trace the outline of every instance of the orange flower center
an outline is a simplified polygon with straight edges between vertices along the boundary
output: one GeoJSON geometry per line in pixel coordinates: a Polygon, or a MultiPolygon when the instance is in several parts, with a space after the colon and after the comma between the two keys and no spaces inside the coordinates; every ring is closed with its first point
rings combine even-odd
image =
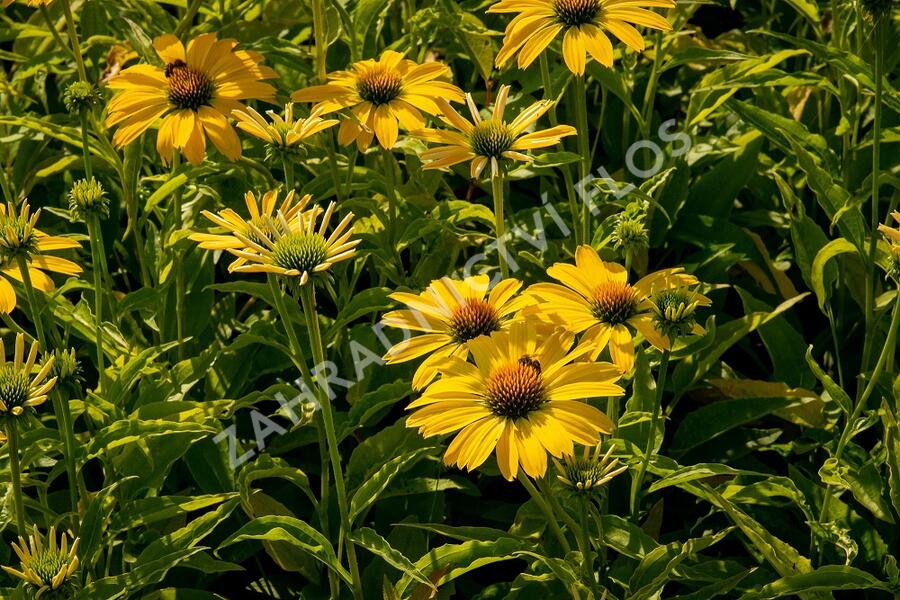
{"type": "Polygon", "coordinates": [[[600,0],[554,0],[553,6],[557,20],[567,28],[575,27],[586,24],[593,23],[600,12],[601,6],[600,0]]]}
{"type": "Polygon", "coordinates": [[[532,357],[527,355],[521,357],[514,363],[509,363],[494,370],[486,380],[486,402],[488,407],[495,415],[513,419],[521,418],[538,409],[546,402],[541,372],[541,364],[532,357]]]}
{"type": "Polygon", "coordinates": [[[215,85],[206,74],[190,67],[183,60],[177,60],[165,66],[165,74],[168,84],[168,100],[179,109],[196,111],[202,106],[210,104],[215,91],[215,85]]]}
{"type": "Polygon", "coordinates": [[[470,134],[470,141],[473,151],[480,156],[496,158],[501,158],[502,154],[510,149],[514,141],[513,136],[506,124],[501,122],[496,122],[492,120],[484,120],[475,125],[470,134]]]}
{"type": "Polygon", "coordinates": [[[470,298],[453,310],[449,323],[451,334],[456,342],[462,343],[483,335],[487,335],[500,329],[500,321],[495,307],[489,302],[476,298],[470,298]]]}
{"type": "Polygon", "coordinates": [[[357,83],[357,92],[362,99],[377,106],[387,104],[398,97],[402,90],[402,80],[400,76],[395,70],[377,66],[366,71],[359,76],[357,83]]]}
{"type": "Polygon", "coordinates": [[[622,282],[608,281],[597,287],[590,302],[592,314],[601,322],[610,325],[622,324],[636,312],[637,304],[636,292],[629,284],[622,282]]]}

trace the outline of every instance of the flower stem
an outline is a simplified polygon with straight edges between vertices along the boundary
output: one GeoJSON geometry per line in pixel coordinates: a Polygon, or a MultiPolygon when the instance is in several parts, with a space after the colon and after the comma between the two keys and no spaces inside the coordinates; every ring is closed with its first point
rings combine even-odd
{"type": "Polygon", "coordinates": [[[315,53],[316,72],[318,80],[322,83],[326,82],[327,73],[326,66],[327,38],[325,12],[323,0],[312,0],[315,53]]]}
{"type": "Polygon", "coordinates": [[[504,192],[504,178],[502,170],[499,170],[491,176],[495,233],[501,274],[504,279],[509,276],[509,269],[507,263],[507,255],[505,241],[504,192]]]}
{"type": "Polygon", "coordinates": [[[574,93],[574,101],[576,116],[577,138],[579,153],[582,159],[580,163],[580,178],[577,189],[582,201],[581,213],[581,243],[587,244],[591,242],[590,230],[591,224],[591,202],[588,189],[588,181],[592,163],[590,149],[590,134],[588,122],[586,103],[587,99],[586,84],[585,76],[575,76],[574,81],[575,88],[574,93]]]}
{"type": "Polygon", "coordinates": [[[95,298],[95,320],[96,350],[99,387],[102,392],[107,390],[105,379],[102,320],[103,291],[102,274],[106,271],[105,258],[103,254],[103,238],[98,216],[92,213],[87,219],[87,225],[92,256],[93,272],[93,282],[95,298]]]}
{"type": "Polygon", "coordinates": [[[69,0],[63,0],[62,5],[67,25],[67,31],[80,80],[87,83],[89,82],[86,71],[83,58],[81,51],[74,20],[69,0]]]}
{"type": "MultiPolygon", "coordinates": [[[[285,299],[285,294],[274,274],[268,274],[268,283],[274,300],[275,308],[278,313],[289,342],[289,357],[300,373],[304,383],[310,393],[315,393],[316,387],[305,359],[305,354],[297,336],[295,328],[290,320],[285,299]]],[[[327,538],[329,529],[328,512],[330,489],[330,477],[329,462],[327,454],[321,454],[320,494],[318,512],[322,532],[327,538]]],[[[319,448],[327,448],[327,436],[322,418],[315,419],[319,448]]],[[[329,580],[332,587],[332,595],[336,594],[338,584],[337,575],[329,569],[329,580]]]]}
{"type": "MultiPolygon", "coordinates": [[[[846,421],[833,456],[838,467],[844,450],[852,437],[853,429],[856,423],[886,366],[889,354],[894,350],[900,326],[900,290],[896,295],[887,337],[875,367],[864,390],[857,400],[853,410],[846,421]]],[[[833,486],[828,485],[826,490],[818,520],[821,524],[827,517],[829,508],[833,495],[833,486]]],[[[819,561],[820,563],[823,549],[820,544],[819,553],[819,561]]]]}
{"type": "Polygon", "coordinates": [[[659,372],[656,391],[656,397],[651,416],[647,442],[637,476],[632,480],[631,497],[631,512],[633,521],[637,521],[640,503],[641,489],[656,441],[656,432],[660,414],[663,394],[665,388],[670,354],[669,350],[663,350],[659,366],[659,372]]]}
{"type": "Polygon", "coordinates": [[[525,473],[521,469],[518,473],[518,479],[529,494],[547,518],[547,522],[563,550],[566,554],[572,550],[559,525],[554,512],[550,506],[525,473]]]}
{"type": "MultiPolygon", "coordinates": [[[[71,508],[74,515],[73,521],[78,522],[78,491],[83,489],[83,484],[77,470],[75,460],[75,441],[72,418],[68,401],[60,395],[59,390],[53,389],[50,394],[64,451],[64,459],[68,477],[70,482],[69,489],[71,508]]],[[[33,286],[29,270],[28,262],[24,256],[18,256],[17,261],[24,285],[26,295],[40,348],[41,352],[47,352],[49,349],[37,305],[36,295],[33,286]]]]}
{"type": "Polygon", "coordinates": [[[47,25],[51,35],[62,50],[68,54],[72,55],[72,51],[68,44],[61,37],[52,19],[46,6],[41,2],[39,9],[47,25]]]}
{"type": "Polygon", "coordinates": [[[25,513],[21,483],[21,472],[20,465],[18,432],[15,424],[11,419],[7,419],[6,428],[8,439],[8,446],[12,486],[14,501],[18,534],[24,536],[26,531],[25,526],[25,513]]]}
{"type": "Polygon", "coordinates": [[[877,228],[880,221],[879,204],[880,150],[882,122],[882,108],[884,57],[883,17],[877,19],[874,26],[875,82],[872,159],[871,190],[871,228],[869,246],[865,295],[865,318],[866,334],[860,371],[865,372],[868,368],[873,348],[875,334],[874,323],[876,276],[876,256],[878,236],[877,228]]]}
{"type": "MultiPolygon", "coordinates": [[[[346,489],[333,418],[332,409],[326,383],[316,386],[320,400],[321,409],[327,440],[327,445],[334,477],[341,523],[341,531],[339,537],[339,547],[342,539],[346,539],[347,556],[353,584],[353,593],[356,600],[363,600],[363,592],[354,544],[348,537],[351,532],[346,489]]],[[[318,321],[314,285],[311,281],[301,287],[300,294],[315,364],[323,365],[326,359],[318,321]]]]}
{"type": "Polygon", "coordinates": [[[199,10],[202,0],[193,0],[188,7],[185,14],[178,24],[173,34],[177,38],[181,39],[188,30],[189,30],[194,18],[199,10]]]}
{"type": "Polygon", "coordinates": [[[579,545],[581,549],[583,564],[583,574],[595,598],[598,599],[601,597],[597,588],[597,582],[594,575],[594,558],[591,546],[589,534],[588,505],[589,499],[582,494],[579,498],[579,508],[580,528],[579,545]]]}
{"type": "Polygon", "coordinates": [[[85,108],[81,110],[81,136],[82,144],[85,179],[90,180],[92,177],[92,167],[90,151],[88,127],[88,109],[85,108]]]}
{"type": "MultiPolygon", "coordinates": [[[[559,168],[562,172],[564,180],[564,184],[572,220],[572,228],[575,234],[576,245],[582,242],[580,240],[581,230],[580,232],[578,201],[569,164],[564,164],[559,168]]],[[[542,52],[539,59],[540,63],[541,75],[544,94],[544,98],[556,101],[546,52],[542,52]]],[[[552,126],[558,126],[558,121],[555,103],[550,109],[549,114],[549,118],[552,126]]],[[[562,142],[556,144],[560,151],[564,149],[562,142]]]]}
{"type": "MultiPolygon", "coordinates": [[[[186,287],[184,275],[184,253],[179,252],[177,248],[173,247],[175,267],[176,303],[176,322],[177,354],[179,362],[185,360],[186,352],[184,340],[185,336],[184,309],[185,309],[186,287]]],[[[173,208],[175,221],[174,232],[181,231],[183,221],[182,186],[180,186],[174,191],[173,208]]],[[[179,162],[179,154],[177,150],[173,153],[171,177],[175,177],[179,162]]]]}
{"type": "Polygon", "coordinates": [[[294,164],[287,156],[282,156],[282,162],[285,180],[285,186],[288,192],[295,190],[294,164]]]}
{"type": "Polygon", "coordinates": [[[381,147],[382,166],[385,177],[386,177],[388,206],[388,237],[391,248],[394,248],[396,232],[397,210],[397,205],[398,201],[396,193],[396,186],[394,164],[394,159],[391,150],[381,147]]]}

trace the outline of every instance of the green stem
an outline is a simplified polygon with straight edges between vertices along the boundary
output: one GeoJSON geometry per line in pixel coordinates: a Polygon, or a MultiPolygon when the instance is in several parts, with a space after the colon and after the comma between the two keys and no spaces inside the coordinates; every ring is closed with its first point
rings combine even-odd
{"type": "Polygon", "coordinates": [[[591,240],[590,232],[591,224],[591,203],[589,194],[588,183],[592,161],[590,151],[590,134],[588,122],[586,103],[586,81],[584,76],[575,76],[574,81],[575,88],[573,94],[576,116],[577,140],[579,152],[581,156],[578,190],[582,203],[581,210],[581,236],[580,243],[590,244],[591,240]]]}
{"type": "MultiPolygon", "coordinates": [[[[305,354],[290,318],[285,300],[285,294],[274,274],[268,274],[268,283],[278,313],[289,342],[289,358],[300,373],[303,381],[310,393],[316,393],[316,388],[305,358],[305,354]]],[[[320,483],[319,514],[320,526],[323,534],[328,538],[329,533],[328,511],[330,491],[330,475],[328,456],[322,453],[320,483]]],[[[318,417],[315,421],[317,430],[319,448],[327,448],[327,437],[323,420],[318,417]]],[[[329,569],[329,577],[333,597],[339,584],[335,573],[329,569]]]]}
{"type": "Polygon", "coordinates": [[[173,34],[177,38],[181,39],[185,33],[189,30],[194,18],[199,10],[202,0],[193,0],[190,4],[184,16],[180,21],[173,34]]]}
{"type": "Polygon", "coordinates": [[[88,127],[88,114],[87,109],[82,109],[81,114],[81,138],[82,144],[85,179],[90,180],[92,177],[92,165],[90,151],[88,127]]]}
{"type": "MultiPolygon", "coordinates": [[[[64,459],[69,480],[69,492],[72,511],[77,523],[78,507],[78,492],[83,486],[78,474],[75,462],[75,441],[73,427],[73,422],[68,401],[60,396],[58,390],[54,389],[50,394],[59,430],[60,438],[64,448],[64,459]]],[[[41,352],[49,351],[45,334],[37,305],[36,296],[30,274],[28,263],[24,256],[18,256],[17,262],[22,278],[25,291],[41,352]]]]}
{"type": "Polygon", "coordinates": [[[294,167],[293,163],[289,157],[283,154],[282,159],[282,163],[284,171],[285,182],[285,186],[288,192],[295,190],[295,186],[294,167]]]}
{"type": "Polygon", "coordinates": [[[559,526],[556,516],[550,506],[524,472],[520,470],[518,473],[518,479],[546,517],[548,525],[556,537],[561,547],[566,554],[572,550],[568,542],[559,526]]]}
{"type": "Polygon", "coordinates": [[[106,272],[105,261],[103,254],[103,238],[98,216],[93,214],[87,217],[87,226],[92,256],[93,274],[93,282],[95,298],[95,324],[97,367],[99,375],[99,389],[104,392],[108,390],[105,379],[102,319],[103,291],[102,274],[106,272]]]}
{"type": "Polygon", "coordinates": [[[865,314],[866,334],[860,372],[867,371],[873,347],[874,337],[874,300],[876,285],[876,254],[878,237],[877,228],[880,221],[879,202],[880,155],[884,59],[883,44],[883,18],[879,18],[875,23],[874,32],[875,67],[875,86],[873,132],[871,188],[871,227],[868,260],[867,280],[865,294],[865,314]]]}
{"type": "Polygon", "coordinates": [[[339,205],[342,203],[345,196],[342,188],[342,184],[337,162],[337,156],[335,148],[335,141],[331,134],[326,137],[325,146],[329,167],[335,187],[335,198],[339,205]]]}
{"type": "MultiPolygon", "coordinates": [[[[561,168],[564,180],[564,186],[566,193],[572,220],[572,228],[574,232],[576,240],[576,244],[580,243],[579,240],[581,233],[580,231],[578,201],[569,164],[563,164],[561,168]]],[[[544,88],[544,98],[556,101],[549,69],[549,65],[546,52],[542,52],[539,59],[541,72],[542,84],[544,88]]],[[[549,117],[552,126],[556,126],[558,123],[556,104],[549,110],[549,117]]],[[[565,150],[561,141],[557,146],[561,150],[565,150]]]]}
{"type": "Polygon", "coordinates": [[[652,411],[647,442],[637,476],[632,480],[631,499],[631,512],[633,521],[637,521],[639,510],[642,484],[656,443],[656,432],[660,414],[663,394],[665,388],[670,354],[668,350],[663,350],[659,366],[659,372],[656,393],[656,397],[652,411]]]}
{"type": "Polygon", "coordinates": [[[396,237],[397,207],[398,201],[396,193],[396,186],[393,155],[391,151],[381,146],[381,154],[384,174],[386,178],[387,187],[388,211],[388,239],[391,247],[393,250],[396,237]]]}
{"type": "Polygon", "coordinates": [[[504,208],[504,176],[501,168],[497,173],[492,174],[491,182],[493,202],[494,224],[498,255],[501,274],[504,279],[509,277],[509,269],[507,263],[505,223],[504,208]]]}
{"type": "Polygon", "coordinates": [[[89,83],[82,54],[81,51],[74,20],[69,0],[63,0],[62,5],[67,25],[68,36],[70,41],[73,55],[75,59],[80,80],[84,82],[89,83]]]}
{"type": "MultiPolygon", "coordinates": [[[[887,364],[887,358],[897,342],[898,330],[900,326],[900,290],[898,290],[895,300],[887,337],[875,367],[864,390],[857,400],[853,410],[846,421],[833,457],[838,465],[845,449],[851,438],[855,425],[887,364]]],[[[820,523],[827,517],[829,506],[833,496],[833,486],[827,486],[818,521],[820,523]]],[[[819,558],[821,563],[822,547],[820,546],[819,558]]]]}
{"type": "Polygon", "coordinates": [[[21,483],[21,470],[20,465],[18,432],[15,424],[11,418],[7,418],[6,428],[8,439],[8,446],[12,486],[14,501],[18,534],[22,536],[26,535],[25,513],[21,483]]]}
{"type": "MultiPolygon", "coordinates": [[[[184,274],[184,254],[180,252],[173,246],[175,269],[176,301],[176,323],[177,355],[180,362],[186,359],[184,314],[186,294],[186,286],[184,274]]],[[[183,223],[182,186],[180,186],[174,191],[173,208],[175,222],[174,227],[174,232],[180,231],[183,223]]],[[[179,163],[179,154],[177,150],[173,154],[171,176],[175,176],[179,163]]]]}
{"type": "Polygon", "coordinates": [[[11,186],[6,173],[6,165],[0,165],[0,191],[2,191],[3,197],[3,202],[13,202],[14,196],[11,186]]]}
{"type": "MultiPolygon", "coordinates": [[[[354,544],[348,537],[351,532],[351,523],[349,517],[347,495],[335,429],[330,398],[328,396],[326,383],[317,387],[325,429],[329,454],[334,477],[341,522],[340,540],[346,539],[347,556],[353,584],[353,593],[356,600],[363,600],[363,592],[354,544]]],[[[324,365],[326,359],[318,321],[314,285],[311,281],[300,289],[301,299],[314,359],[315,365],[324,365]]]]}
{"type": "Polygon", "coordinates": [[[39,9],[45,21],[52,36],[56,42],[67,54],[72,55],[72,51],[68,44],[63,40],[58,31],[55,24],[52,19],[45,4],[41,3],[39,9]]]}
{"type": "Polygon", "coordinates": [[[326,80],[327,76],[326,63],[327,40],[326,35],[326,21],[323,0],[313,0],[312,4],[313,12],[313,24],[314,32],[316,72],[318,80],[323,84],[326,80]]]}
{"type": "Polygon", "coordinates": [[[594,559],[589,536],[588,503],[589,501],[586,496],[580,494],[579,499],[580,534],[579,539],[583,560],[583,574],[586,579],[595,599],[599,599],[601,597],[597,586],[597,582],[594,573],[594,559]]]}

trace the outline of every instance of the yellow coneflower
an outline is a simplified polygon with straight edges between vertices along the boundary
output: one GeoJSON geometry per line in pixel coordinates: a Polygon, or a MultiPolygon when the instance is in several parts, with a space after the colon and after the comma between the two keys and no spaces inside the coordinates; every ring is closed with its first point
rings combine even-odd
{"type": "Polygon", "coordinates": [[[502,0],[488,9],[488,13],[519,13],[507,26],[502,47],[496,58],[497,68],[501,67],[518,52],[518,66],[523,69],[528,67],[549,45],[559,34],[563,33],[562,50],[564,61],[571,72],[580,76],[584,74],[587,53],[603,65],[611,68],[613,61],[613,47],[606,33],[610,33],[635,51],[643,51],[645,47],[643,38],[633,25],[639,25],[665,31],[672,27],[664,17],[646,8],[671,8],[675,6],[674,0],[502,0]]]}
{"type": "Polygon", "coordinates": [[[241,156],[240,140],[226,117],[235,110],[245,108],[241,101],[253,99],[275,102],[275,88],[262,80],[277,77],[273,70],[260,64],[263,58],[259,53],[234,49],[238,42],[232,39],[218,40],[215,34],[203,34],[190,41],[187,48],[174,36],[168,34],[155,38],[154,46],[165,67],[143,64],[127,68],[111,79],[107,86],[122,91],[109,102],[107,127],[118,126],[112,141],[119,147],[129,144],[161,118],[157,139],[157,149],[164,162],[171,163],[174,149],[180,149],[192,164],[200,164],[205,156],[207,135],[219,151],[233,161],[241,156]]]}
{"type": "Polygon", "coordinates": [[[80,539],[75,537],[70,549],[67,534],[63,532],[57,544],[55,525],[48,531],[47,540],[43,539],[35,524],[33,532],[26,541],[21,535],[17,545],[14,541],[11,545],[21,561],[21,571],[2,565],[3,570],[9,574],[26,582],[26,586],[30,588],[31,596],[37,600],[44,598],[68,598],[81,586],[75,575],[79,565],[77,553],[80,539]]]}
{"type": "Polygon", "coordinates": [[[582,244],[576,249],[575,264],[557,263],[547,269],[547,273],[562,284],[540,283],[531,286],[527,292],[539,300],[536,310],[546,319],[575,333],[584,333],[583,339],[594,346],[594,359],[608,344],[613,362],[624,372],[630,372],[634,363],[634,340],[629,326],[637,330],[652,344],[663,348],[666,342],[654,326],[651,295],[657,291],[697,283],[697,279],[680,268],[667,269],[647,275],[634,284],[628,284],[628,272],[620,264],[603,261],[592,247],[582,244]]]}
{"type": "Polygon", "coordinates": [[[448,66],[437,62],[418,64],[395,51],[385,50],[378,60],[365,60],[354,63],[349,70],[328,74],[328,84],[309,87],[294,92],[292,100],[318,103],[315,109],[321,116],[349,108],[351,115],[342,119],[338,137],[339,144],[346,145],[355,140],[360,150],[368,149],[375,135],[382,148],[390,149],[395,145],[400,127],[409,131],[422,128],[426,125],[422,112],[436,116],[440,111],[436,102],[439,98],[458,102],[463,100],[462,90],[447,81],[452,74],[448,66]]]}
{"type": "Polygon", "coordinates": [[[618,466],[618,459],[611,459],[615,446],[611,445],[609,449],[604,455],[600,456],[600,444],[597,444],[592,454],[589,448],[585,446],[580,457],[573,454],[565,455],[561,462],[554,458],[558,478],[562,484],[580,494],[590,495],[596,493],[604,485],[620,474],[628,469],[628,465],[618,466]]]}
{"type": "MultiPolygon", "coordinates": [[[[264,193],[258,200],[254,193],[248,191],[244,198],[249,216],[247,220],[229,207],[217,213],[206,210],[202,211],[203,215],[212,222],[227,230],[228,234],[193,233],[188,237],[193,241],[198,242],[201,248],[209,250],[221,250],[250,249],[243,239],[252,239],[261,240],[263,234],[258,233],[266,228],[270,219],[279,213],[289,222],[293,221],[306,207],[313,198],[308,194],[297,200],[293,190],[288,192],[280,206],[276,209],[279,191],[273,190],[264,193]],[[236,237],[237,232],[243,237],[236,237]]],[[[232,270],[245,263],[245,259],[239,257],[234,260],[228,268],[232,270]]]]}
{"type": "MultiPolygon", "coordinates": [[[[883,235],[887,237],[890,244],[891,255],[900,261],[900,227],[892,228],[885,224],[879,224],[878,229],[883,235]]],[[[892,218],[900,225],[900,212],[894,210],[891,214],[892,218]]]]}
{"type": "Polygon", "coordinates": [[[4,342],[0,338],[0,418],[16,418],[22,415],[26,410],[40,405],[46,401],[49,392],[57,381],[57,377],[47,378],[54,366],[54,357],[51,355],[45,359],[37,373],[33,375],[32,371],[37,363],[39,346],[37,342],[32,343],[26,360],[24,334],[20,333],[16,337],[12,362],[7,362],[4,342]]]}
{"type": "Polygon", "coordinates": [[[471,95],[466,93],[466,101],[473,121],[465,119],[443,99],[438,99],[437,103],[448,123],[456,128],[459,132],[434,129],[423,129],[413,132],[415,136],[427,141],[444,145],[424,152],[420,157],[426,161],[425,169],[444,168],[467,161],[471,161],[470,174],[472,178],[478,178],[487,165],[491,163],[491,175],[496,177],[501,159],[529,162],[533,159],[524,153],[529,150],[553,146],[562,138],[577,133],[573,126],[561,125],[525,134],[525,130],[538,120],[553,105],[552,101],[542,100],[531,105],[510,122],[503,120],[510,87],[505,85],[500,88],[495,101],[491,118],[482,119],[471,95]]]}
{"type": "MultiPolygon", "coordinates": [[[[81,246],[78,242],[65,237],[47,235],[35,227],[41,212],[40,208],[31,215],[29,205],[26,200],[17,211],[13,204],[0,205],[0,266],[0,273],[21,283],[24,278],[20,268],[19,260],[24,259],[28,266],[28,274],[34,287],[48,293],[55,289],[53,282],[43,271],[47,271],[70,275],[76,275],[82,272],[81,267],[71,261],[43,253],[47,251],[77,248],[81,246]]],[[[5,278],[0,278],[0,312],[10,313],[17,305],[15,290],[5,278]]]]}
{"type": "Polygon", "coordinates": [[[311,136],[337,124],[338,119],[322,119],[319,112],[314,109],[308,118],[294,118],[294,112],[293,103],[287,103],[284,108],[284,116],[280,115],[272,110],[266,111],[270,121],[252,107],[248,107],[233,111],[232,116],[238,121],[237,127],[255,137],[264,141],[281,150],[293,148],[311,136]]]}
{"type": "Polygon", "coordinates": [[[610,433],[613,424],[605,414],[582,400],[590,397],[623,395],[623,389],[615,383],[621,377],[615,366],[608,363],[574,362],[590,351],[585,345],[572,349],[573,336],[561,330],[547,336],[538,336],[534,323],[514,322],[507,331],[499,331],[470,340],[467,344],[475,364],[450,356],[436,366],[442,377],[427,388],[421,397],[407,407],[416,410],[407,418],[407,426],[416,428],[426,437],[458,432],[448,448],[443,462],[471,470],[481,465],[495,449],[500,471],[507,480],[515,479],[520,465],[531,478],[544,476],[547,466],[547,453],[559,457],[573,452],[573,443],[596,445],[601,433],[610,433]]]}
{"type": "Polygon", "coordinates": [[[392,299],[407,305],[410,309],[388,312],[381,321],[388,326],[425,333],[400,342],[392,347],[384,357],[388,364],[400,363],[428,355],[416,371],[411,384],[415,390],[421,389],[437,376],[437,364],[449,355],[465,359],[469,354],[466,342],[508,327],[515,314],[529,303],[529,298],[516,295],[523,283],[515,279],[502,280],[489,291],[490,281],[488,275],[476,275],[460,281],[445,277],[434,281],[420,294],[397,292],[390,295],[392,299]]]}
{"type": "Polygon", "coordinates": [[[313,277],[330,269],[335,263],[350,259],[356,254],[356,247],[361,240],[351,238],[353,213],[348,213],[326,238],[329,223],[337,205],[332,201],[322,215],[318,231],[316,226],[320,211],[318,207],[296,214],[290,222],[283,213],[276,213],[275,218],[267,217],[264,229],[251,225],[252,237],[235,230],[233,234],[244,243],[244,248],[227,250],[240,258],[245,259],[244,263],[232,268],[233,272],[270,273],[285,277],[296,278],[299,286],[306,285],[313,277]]]}

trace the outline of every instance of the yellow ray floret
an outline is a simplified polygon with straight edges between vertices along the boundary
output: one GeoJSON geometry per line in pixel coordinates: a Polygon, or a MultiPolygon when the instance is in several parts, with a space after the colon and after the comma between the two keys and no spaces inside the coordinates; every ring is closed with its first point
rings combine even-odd
{"type": "Polygon", "coordinates": [[[491,164],[491,175],[496,177],[502,160],[529,162],[533,159],[524,152],[556,145],[561,138],[575,134],[577,130],[567,125],[560,125],[543,130],[526,133],[527,129],[552,107],[553,103],[546,100],[538,101],[522,111],[511,121],[504,120],[510,86],[504,85],[499,89],[491,117],[483,120],[471,95],[466,93],[466,100],[472,119],[468,120],[463,117],[445,101],[440,98],[437,102],[447,124],[457,130],[423,129],[413,132],[415,136],[430,142],[443,145],[428,150],[421,155],[427,169],[444,168],[470,160],[470,174],[472,178],[478,178],[487,165],[491,164]]]}
{"type": "Polygon", "coordinates": [[[574,444],[597,445],[600,434],[612,431],[612,421],[602,412],[584,400],[593,397],[623,395],[623,389],[615,383],[621,375],[613,364],[581,361],[590,351],[589,346],[572,347],[574,336],[561,330],[549,335],[540,335],[533,323],[515,322],[508,329],[470,340],[467,344],[475,364],[452,355],[436,366],[442,377],[432,384],[407,408],[414,411],[407,419],[407,426],[416,428],[426,437],[456,433],[444,458],[445,463],[472,470],[478,467],[494,452],[501,472],[508,481],[516,478],[520,468],[530,477],[542,477],[547,470],[547,454],[557,457],[572,454],[574,444]]]}
{"type": "Polygon", "coordinates": [[[375,136],[383,148],[391,149],[395,144],[401,127],[409,132],[426,126],[423,114],[435,115],[439,113],[438,99],[459,102],[463,100],[463,92],[449,81],[451,71],[445,64],[437,62],[418,64],[395,51],[387,50],[376,60],[365,60],[354,63],[349,70],[328,74],[328,83],[298,90],[291,96],[294,101],[315,102],[314,112],[323,115],[339,111],[349,112],[342,118],[338,136],[339,143],[346,146],[355,140],[360,150],[368,149],[375,136]]]}
{"type": "Polygon", "coordinates": [[[662,16],[648,8],[672,8],[676,3],[672,0],[501,0],[487,10],[493,13],[518,13],[507,26],[502,47],[496,58],[496,66],[501,67],[518,53],[518,67],[525,69],[561,34],[563,58],[570,71],[579,76],[584,74],[587,54],[605,66],[611,67],[613,63],[613,48],[607,33],[611,34],[635,51],[643,51],[645,46],[643,38],[634,25],[665,31],[672,29],[670,23],[662,16]]]}
{"type": "Polygon", "coordinates": [[[186,48],[175,36],[168,34],[154,39],[154,46],[164,65],[139,64],[126,69],[111,79],[108,86],[120,92],[109,102],[106,126],[118,126],[113,138],[115,145],[121,147],[133,141],[159,120],[157,150],[165,163],[171,163],[175,149],[179,149],[192,164],[199,164],[205,158],[207,137],[220,152],[232,161],[242,156],[240,140],[227,118],[234,110],[245,108],[241,101],[253,99],[275,102],[275,88],[263,80],[277,77],[273,70],[260,64],[263,58],[259,53],[235,49],[238,42],[232,39],[218,40],[215,34],[203,34],[191,40],[186,48]]]}

